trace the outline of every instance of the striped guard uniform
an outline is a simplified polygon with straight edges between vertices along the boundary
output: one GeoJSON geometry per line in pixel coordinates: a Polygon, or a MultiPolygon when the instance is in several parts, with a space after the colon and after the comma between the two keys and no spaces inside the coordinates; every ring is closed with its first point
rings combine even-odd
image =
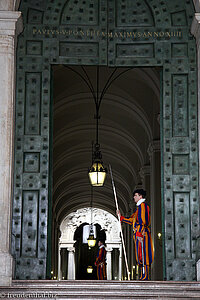
{"type": "Polygon", "coordinates": [[[154,253],[153,244],[150,231],[150,224],[151,220],[150,215],[150,211],[149,206],[145,203],[145,199],[141,199],[144,201],[139,205],[137,206],[137,210],[132,214],[130,218],[128,218],[121,216],[121,222],[123,222],[133,226],[133,234],[135,245],[135,252],[137,264],[139,265],[141,272],[140,280],[149,280],[149,268],[152,263],[154,259],[154,253]],[[143,238],[143,242],[144,264],[144,271],[142,267],[143,266],[142,255],[142,245],[140,241],[139,241],[137,237],[141,237],[143,238]]]}
{"type": "Polygon", "coordinates": [[[106,250],[104,245],[101,245],[98,250],[97,256],[96,259],[95,264],[97,267],[97,276],[98,280],[105,280],[107,279],[106,272],[106,250]]]}

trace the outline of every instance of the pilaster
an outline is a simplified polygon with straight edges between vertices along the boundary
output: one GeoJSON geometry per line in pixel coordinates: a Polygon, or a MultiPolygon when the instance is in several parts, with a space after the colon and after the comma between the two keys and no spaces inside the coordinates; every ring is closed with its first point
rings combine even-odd
{"type": "Polygon", "coordinates": [[[68,250],[68,275],[67,279],[70,280],[75,280],[75,249],[74,247],[70,247],[66,249],[68,250]]]}
{"type": "Polygon", "coordinates": [[[12,192],[12,180],[13,158],[14,113],[15,87],[15,45],[17,29],[20,22],[21,12],[0,11],[0,72],[2,75],[0,83],[0,135],[1,137],[0,144],[0,204],[1,208],[0,213],[0,266],[1,264],[0,273],[0,285],[10,285],[12,280],[12,274],[13,264],[12,257],[10,253],[11,227],[11,214],[12,192]]]}
{"type": "Polygon", "coordinates": [[[110,248],[106,248],[107,254],[107,278],[108,280],[112,280],[112,250],[114,249],[110,248]]]}

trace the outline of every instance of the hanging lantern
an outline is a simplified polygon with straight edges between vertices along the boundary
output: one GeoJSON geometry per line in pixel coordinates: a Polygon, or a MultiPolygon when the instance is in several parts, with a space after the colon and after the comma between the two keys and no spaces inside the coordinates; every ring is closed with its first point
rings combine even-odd
{"type": "MultiPolygon", "coordinates": [[[[107,170],[103,165],[101,152],[100,150],[100,146],[97,142],[95,145],[95,150],[93,153],[93,161],[92,165],[89,170],[88,173],[91,185],[94,186],[103,186],[106,176],[107,170]]],[[[93,144],[92,147],[93,149],[93,144]]]]}
{"type": "Polygon", "coordinates": [[[110,87],[112,83],[122,75],[131,69],[129,66],[125,69],[117,68],[111,68],[109,76],[107,78],[103,78],[103,83],[106,80],[105,84],[100,84],[100,66],[98,65],[96,69],[96,78],[90,78],[89,74],[86,70],[85,67],[81,66],[81,71],[77,71],[74,67],[63,65],[72,71],[80,77],[86,85],[89,90],[94,101],[95,107],[95,112],[94,119],[96,119],[96,137],[95,152],[92,148],[92,165],[88,172],[89,178],[92,186],[103,186],[106,176],[107,171],[103,165],[99,142],[99,133],[100,107],[105,95],[107,91],[110,87]],[[92,83],[96,81],[96,85],[92,83]],[[122,71],[118,72],[118,69],[122,71]]]}
{"type": "Polygon", "coordinates": [[[91,274],[93,271],[93,270],[92,266],[88,266],[87,269],[87,273],[91,274]]]}
{"type": "Polygon", "coordinates": [[[88,246],[90,247],[94,247],[96,243],[96,238],[95,240],[94,235],[89,235],[89,237],[87,241],[88,241],[88,246]]]}
{"type": "Polygon", "coordinates": [[[93,186],[103,186],[106,176],[106,170],[101,162],[97,161],[98,162],[94,162],[89,171],[89,177],[90,181],[93,186]]]}

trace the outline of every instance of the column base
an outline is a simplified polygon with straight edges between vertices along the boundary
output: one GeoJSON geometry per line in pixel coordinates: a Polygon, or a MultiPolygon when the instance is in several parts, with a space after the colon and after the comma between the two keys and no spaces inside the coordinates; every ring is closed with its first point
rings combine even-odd
{"type": "Polygon", "coordinates": [[[8,253],[6,253],[0,252],[0,286],[10,286],[12,284],[13,266],[13,257],[8,253]]]}

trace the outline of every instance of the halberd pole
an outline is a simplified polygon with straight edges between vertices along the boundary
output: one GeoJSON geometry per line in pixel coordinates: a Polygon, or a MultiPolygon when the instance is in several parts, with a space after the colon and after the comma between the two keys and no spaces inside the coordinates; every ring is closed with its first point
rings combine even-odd
{"type": "MultiPolygon", "coordinates": [[[[126,251],[125,247],[123,234],[122,229],[120,218],[118,213],[118,218],[120,227],[121,235],[122,243],[124,255],[126,267],[127,270],[128,280],[130,280],[130,274],[128,266],[126,251]]],[[[109,166],[111,178],[112,185],[114,196],[116,207],[117,212],[119,209],[118,202],[117,198],[116,191],[114,183],[114,181],[112,173],[111,165],[109,163],[109,166]]]]}
{"type": "Polygon", "coordinates": [[[143,241],[140,241],[142,250],[142,265],[143,263],[142,272],[144,276],[145,273],[144,260],[144,254],[143,241]]]}

